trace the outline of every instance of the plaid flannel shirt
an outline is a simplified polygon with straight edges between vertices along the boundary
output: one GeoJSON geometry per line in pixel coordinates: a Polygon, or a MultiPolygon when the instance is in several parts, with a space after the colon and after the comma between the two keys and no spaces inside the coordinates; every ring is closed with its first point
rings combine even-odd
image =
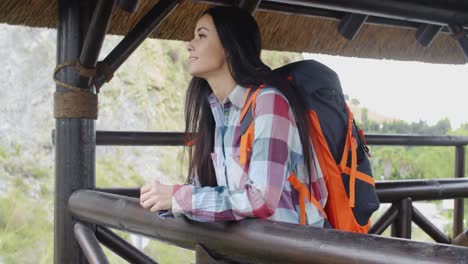
{"type": "MultiPolygon", "coordinates": [[[[223,221],[235,221],[250,217],[264,218],[275,221],[294,223],[300,223],[299,193],[291,186],[287,179],[293,170],[303,184],[309,184],[313,193],[324,208],[328,195],[324,180],[311,143],[311,183],[306,172],[302,155],[302,146],[293,113],[287,100],[278,90],[272,87],[265,87],[258,93],[254,114],[254,137],[251,154],[246,164],[240,164],[240,129],[239,118],[244,102],[244,96],[247,90],[238,84],[222,104],[213,94],[208,97],[216,125],[215,132],[215,148],[211,156],[215,170],[218,187],[200,187],[196,174],[194,185],[175,185],[173,190],[172,207],[172,213],[176,216],[182,214],[193,220],[206,222],[223,221]]],[[[306,199],[306,224],[322,227],[324,222],[323,217],[312,203],[306,199]]]]}

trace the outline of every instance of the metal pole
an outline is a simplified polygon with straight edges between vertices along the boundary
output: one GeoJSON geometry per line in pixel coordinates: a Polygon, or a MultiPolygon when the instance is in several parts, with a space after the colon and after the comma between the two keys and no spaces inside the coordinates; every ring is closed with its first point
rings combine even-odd
{"type": "MultiPolygon", "coordinates": [[[[450,199],[464,197],[468,197],[468,179],[440,179],[436,180],[411,180],[389,181],[377,181],[376,186],[377,194],[381,203],[393,203],[409,197],[412,201],[427,200],[435,200],[450,199]]],[[[96,189],[99,191],[138,198],[140,194],[139,188],[104,188],[96,189]]]]}
{"type": "MultiPolygon", "coordinates": [[[[454,238],[463,231],[464,209],[464,199],[454,199],[453,226],[453,236],[454,238]]],[[[465,171],[465,146],[456,146],[455,161],[455,178],[463,178],[465,171]]]]}
{"type": "MultiPolygon", "coordinates": [[[[144,132],[122,131],[97,131],[97,145],[130,145],[134,146],[153,145],[184,145],[185,141],[185,134],[182,132],[144,132]]],[[[388,135],[368,134],[366,136],[366,140],[369,145],[394,145],[399,146],[403,145],[408,146],[449,146],[464,145],[468,144],[468,137],[464,136],[431,136],[409,135],[388,135]]]]}
{"type": "Polygon", "coordinates": [[[392,204],[391,206],[378,220],[369,230],[369,234],[374,234],[381,235],[395,220],[398,215],[398,211],[395,205],[392,204]]]}
{"type": "Polygon", "coordinates": [[[413,146],[444,146],[467,145],[468,143],[468,136],[433,136],[411,135],[388,135],[374,134],[372,135],[366,135],[366,140],[369,145],[380,145],[413,146]]]}
{"type": "Polygon", "coordinates": [[[81,248],[90,264],[107,264],[109,263],[101,247],[98,242],[96,237],[91,229],[85,225],[81,223],[76,223],[74,229],[75,236],[77,240],[81,247],[81,248]]]}
{"type": "MultiPolygon", "coordinates": [[[[87,262],[74,237],[73,222],[69,210],[67,201],[73,190],[84,188],[94,188],[95,180],[95,131],[94,120],[81,118],[57,118],[55,129],[55,182],[54,217],[54,263],[60,264],[64,263],[71,264],[87,262]]],[[[66,61],[77,60],[81,51],[84,35],[92,9],[93,1],[73,0],[58,0],[57,63],[58,65],[66,61]]],[[[70,66],[59,73],[60,79],[69,84],[79,86],[79,77],[70,66]]],[[[68,92],[65,88],[57,86],[56,92],[68,92]]]]}
{"type": "Polygon", "coordinates": [[[443,233],[425,217],[424,216],[418,209],[413,206],[413,219],[415,223],[416,224],[427,234],[432,238],[438,243],[441,243],[450,244],[451,242],[450,238],[445,234],[443,233]]]}
{"type": "MultiPolygon", "coordinates": [[[[183,145],[185,142],[185,134],[182,132],[154,132],[110,131],[97,131],[97,145],[164,145],[164,142],[169,142],[165,145],[183,145]]],[[[431,136],[409,135],[388,135],[370,134],[366,136],[366,140],[369,145],[373,145],[422,146],[445,146],[468,145],[468,137],[464,136],[431,136]]]]}
{"type": "Polygon", "coordinates": [[[409,198],[407,198],[402,200],[397,204],[398,212],[398,216],[395,220],[393,225],[392,226],[392,237],[395,237],[411,239],[411,234],[412,212],[412,200],[409,198]]]}
{"type": "Polygon", "coordinates": [[[113,131],[96,131],[96,145],[108,145],[131,146],[183,146],[186,141],[185,133],[177,132],[135,132],[113,131]]]}
{"type": "Polygon", "coordinates": [[[101,226],[96,226],[96,236],[99,241],[111,250],[124,259],[130,263],[151,264],[158,264],[156,262],[123,239],[117,235],[109,229],[101,226]]]}
{"type": "Polygon", "coordinates": [[[468,179],[450,179],[446,180],[417,180],[413,181],[409,180],[380,182],[376,182],[376,186],[377,194],[381,203],[392,203],[400,201],[402,199],[409,197],[414,201],[419,200],[435,200],[459,198],[464,197],[468,197],[468,179]]]}
{"type": "MultiPolygon", "coordinates": [[[[86,35],[79,61],[85,68],[95,68],[102,46],[108,27],[110,23],[112,12],[114,9],[117,0],[101,0],[98,1],[91,20],[89,28],[86,35]]],[[[80,77],[80,87],[88,87],[91,78],[87,77],[80,77]]]]}
{"type": "Polygon", "coordinates": [[[88,190],[80,190],[73,193],[69,200],[70,208],[73,215],[80,219],[102,225],[148,236],[178,246],[195,250],[197,243],[205,246],[213,256],[222,259],[226,259],[250,263],[363,263],[405,263],[414,264],[415,259],[422,263],[465,263],[468,252],[468,248],[418,242],[407,240],[346,232],[331,229],[327,229],[254,219],[246,219],[238,222],[208,223],[189,221],[185,217],[169,218],[162,218],[156,214],[142,208],[138,199],[88,190]]]}
{"type": "Polygon", "coordinates": [[[140,197],[140,188],[97,188],[94,190],[101,192],[120,195],[129,197],[138,198],[140,197]]]}
{"type": "MultiPolygon", "coordinates": [[[[110,53],[104,60],[103,63],[108,66],[110,71],[114,73],[123,63],[155,29],[174,9],[178,5],[181,0],[159,0],[154,6],[123,39],[110,53]]],[[[106,76],[102,74],[96,76],[95,82],[96,89],[98,89],[103,85],[106,80],[106,76]]]]}

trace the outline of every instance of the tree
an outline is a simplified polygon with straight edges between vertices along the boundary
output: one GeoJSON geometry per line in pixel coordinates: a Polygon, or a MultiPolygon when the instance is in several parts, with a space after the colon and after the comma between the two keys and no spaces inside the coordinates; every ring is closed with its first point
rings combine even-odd
{"type": "Polygon", "coordinates": [[[436,125],[434,127],[434,134],[437,135],[445,135],[451,130],[451,126],[450,121],[448,118],[444,118],[444,119],[438,121],[436,125]]]}
{"type": "Polygon", "coordinates": [[[367,123],[368,121],[368,109],[366,108],[362,108],[361,111],[361,122],[363,123],[367,123]]]}
{"type": "Polygon", "coordinates": [[[352,98],[351,101],[351,105],[355,106],[359,106],[360,103],[358,99],[354,98],[352,98]]]}

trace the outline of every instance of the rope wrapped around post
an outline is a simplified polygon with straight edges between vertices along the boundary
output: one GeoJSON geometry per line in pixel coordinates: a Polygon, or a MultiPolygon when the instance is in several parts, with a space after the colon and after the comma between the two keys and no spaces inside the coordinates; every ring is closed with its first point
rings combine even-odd
{"type": "Polygon", "coordinates": [[[94,84],[94,78],[97,73],[102,73],[106,78],[107,82],[111,80],[114,75],[107,65],[101,62],[98,63],[96,68],[87,68],[81,65],[79,61],[68,61],[56,66],[54,71],[53,78],[56,84],[68,90],[65,92],[54,92],[54,118],[82,118],[97,119],[98,109],[98,97],[99,89],[97,89],[96,94],[92,93],[91,89],[94,84]],[[93,80],[87,89],[74,86],[59,80],[57,77],[58,72],[67,67],[74,67],[79,75],[90,78],[93,80]]]}

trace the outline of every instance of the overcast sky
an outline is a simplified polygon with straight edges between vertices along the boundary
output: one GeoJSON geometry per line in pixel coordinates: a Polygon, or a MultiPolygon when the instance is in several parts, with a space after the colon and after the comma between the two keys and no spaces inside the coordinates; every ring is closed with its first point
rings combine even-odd
{"type": "Polygon", "coordinates": [[[456,128],[462,123],[468,123],[468,64],[462,65],[450,65],[384,60],[365,59],[303,53],[304,57],[318,60],[335,70],[339,75],[344,92],[352,98],[357,98],[364,107],[390,117],[394,117],[409,121],[425,120],[430,124],[435,124],[438,120],[447,117],[451,120],[452,128],[456,128]]]}

